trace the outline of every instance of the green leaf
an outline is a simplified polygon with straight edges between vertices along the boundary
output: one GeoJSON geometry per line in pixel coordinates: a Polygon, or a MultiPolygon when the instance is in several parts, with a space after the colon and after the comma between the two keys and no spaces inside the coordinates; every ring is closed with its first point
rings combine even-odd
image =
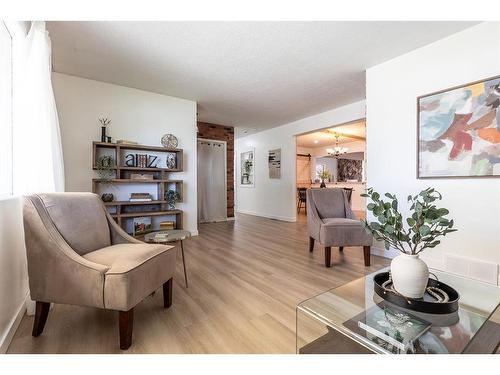
{"type": "Polygon", "coordinates": [[[378,201],[380,197],[379,193],[375,192],[373,192],[372,197],[372,198],[374,201],[378,201]]]}
{"type": "Polygon", "coordinates": [[[391,199],[395,199],[395,198],[392,194],[388,193],[385,193],[385,196],[391,199]]]}
{"type": "Polygon", "coordinates": [[[406,220],[409,226],[412,227],[414,226],[416,222],[415,221],[413,218],[407,218],[406,220]]]}
{"type": "Polygon", "coordinates": [[[389,225],[386,225],[384,228],[386,232],[390,234],[394,233],[395,230],[393,226],[389,225]]]}
{"type": "Polygon", "coordinates": [[[370,211],[372,211],[374,209],[376,205],[374,203],[370,203],[367,205],[367,209],[370,211]]]}
{"type": "Polygon", "coordinates": [[[398,209],[398,202],[397,200],[393,200],[392,202],[392,206],[393,210],[397,211],[398,209]]]}
{"type": "Polygon", "coordinates": [[[419,228],[419,232],[420,236],[424,237],[425,236],[429,234],[430,232],[430,227],[426,225],[424,225],[419,228]]]}
{"type": "Polygon", "coordinates": [[[440,216],[444,216],[449,214],[449,210],[448,210],[444,208],[441,208],[437,210],[438,215],[440,216]]]}
{"type": "Polygon", "coordinates": [[[412,196],[410,195],[408,195],[407,200],[409,203],[412,199],[412,196]]]}
{"type": "Polygon", "coordinates": [[[386,217],[382,215],[381,215],[377,217],[378,221],[382,224],[385,224],[387,221],[386,217]]]}

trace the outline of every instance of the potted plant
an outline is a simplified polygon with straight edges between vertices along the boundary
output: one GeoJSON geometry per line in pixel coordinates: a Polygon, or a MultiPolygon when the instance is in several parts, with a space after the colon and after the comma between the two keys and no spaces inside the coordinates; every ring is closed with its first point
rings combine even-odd
{"type": "MultiPolygon", "coordinates": [[[[108,185],[113,186],[112,181],[114,177],[115,161],[113,157],[108,155],[103,155],[98,157],[96,161],[96,166],[95,168],[100,179],[103,183],[108,185]]],[[[105,202],[109,202],[113,201],[114,197],[113,193],[102,193],[101,199],[105,202]]]]}
{"type": "Polygon", "coordinates": [[[180,202],[180,195],[177,191],[173,190],[168,190],[165,194],[165,200],[166,200],[170,210],[174,210],[175,209],[175,205],[179,200],[180,202]]]}
{"type": "Polygon", "coordinates": [[[326,188],[325,180],[329,180],[331,177],[331,175],[328,169],[324,168],[318,175],[321,180],[320,188],[326,188]]]}
{"type": "Polygon", "coordinates": [[[454,221],[444,217],[450,213],[446,208],[439,208],[433,203],[442,199],[442,195],[433,188],[428,188],[413,196],[409,195],[407,199],[409,206],[410,214],[405,220],[400,212],[397,196],[385,192],[388,201],[384,201],[378,193],[369,188],[363,196],[369,198],[371,202],[367,204],[368,211],[372,212],[376,220],[371,222],[362,219],[365,226],[373,235],[376,240],[384,241],[385,249],[394,248],[402,253],[391,261],[391,275],[394,287],[397,292],[409,298],[420,298],[424,295],[428,280],[429,273],[427,265],[419,258],[419,254],[426,249],[435,247],[440,244],[438,238],[457,230],[453,229],[454,221]]]}

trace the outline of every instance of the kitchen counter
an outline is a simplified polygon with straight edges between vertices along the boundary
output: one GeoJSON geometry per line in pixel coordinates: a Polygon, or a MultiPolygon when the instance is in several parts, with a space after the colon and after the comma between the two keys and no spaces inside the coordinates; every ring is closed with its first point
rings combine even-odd
{"type": "MultiPolygon", "coordinates": [[[[353,190],[351,200],[351,209],[358,211],[366,211],[366,199],[360,195],[365,192],[366,186],[366,182],[327,182],[326,184],[327,188],[352,188],[353,190]]],[[[320,183],[315,183],[311,184],[297,184],[297,187],[316,188],[320,188],[320,183]]]]}

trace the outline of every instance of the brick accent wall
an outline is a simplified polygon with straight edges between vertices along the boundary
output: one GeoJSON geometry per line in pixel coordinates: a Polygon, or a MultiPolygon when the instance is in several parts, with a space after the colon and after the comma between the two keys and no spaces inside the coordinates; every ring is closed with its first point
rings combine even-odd
{"type": "Polygon", "coordinates": [[[226,141],[227,145],[227,163],[226,161],[227,169],[227,217],[234,217],[234,127],[202,122],[197,122],[198,130],[197,137],[207,139],[226,141]]]}

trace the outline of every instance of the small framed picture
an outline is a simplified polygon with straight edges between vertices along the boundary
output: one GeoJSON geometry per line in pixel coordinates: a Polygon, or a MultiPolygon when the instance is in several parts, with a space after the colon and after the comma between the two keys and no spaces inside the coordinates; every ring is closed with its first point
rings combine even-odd
{"type": "Polygon", "coordinates": [[[255,167],[255,151],[253,149],[240,153],[240,172],[239,185],[243,187],[254,187],[255,167]]]}

